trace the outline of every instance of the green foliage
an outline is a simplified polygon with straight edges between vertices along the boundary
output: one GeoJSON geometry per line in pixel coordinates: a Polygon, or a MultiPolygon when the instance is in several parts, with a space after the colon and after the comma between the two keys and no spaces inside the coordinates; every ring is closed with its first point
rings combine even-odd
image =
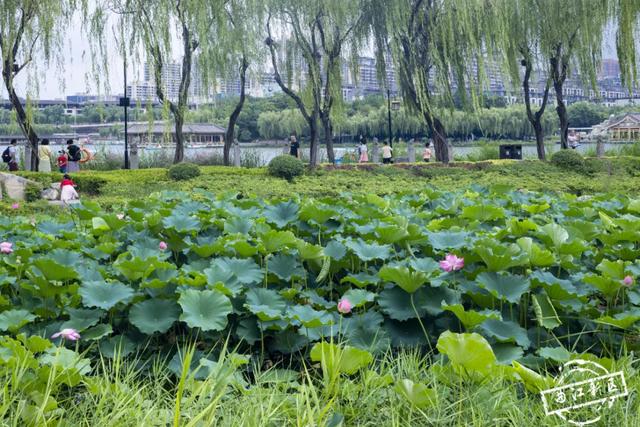
{"type": "Polygon", "coordinates": [[[172,179],[176,181],[189,180],[195,178],[201,174],[200,168],[195,164],[186,162],[182,162],[177,164],[170,167],[168,171],[168,176],[172,179]]]}
{"type": "Polygon", "coordinates": [[[585,163],[584,159],[580,153],[574,150],[560,150],[552,155],[551,159],[551,163],[560,168],[564,170],[570,170],[579,172],[583,171],[585,167],[585,163]]]}
{"type": "Polygon", "coordinates": [[[40,199],[42,190],[42,186],[38,184],[36,184],[28,183],[25,188],[25,200],[28,202],[32,202],[36,201],[40,199]]]}
{"type": "Polygon", "coordinates": [[[289,155],[282,155],[276,157],[269,162],[268,171],[271,176],[282,178],[291,181],[295,178],[304,174],[304,164],[300,160],[289,155]]]}

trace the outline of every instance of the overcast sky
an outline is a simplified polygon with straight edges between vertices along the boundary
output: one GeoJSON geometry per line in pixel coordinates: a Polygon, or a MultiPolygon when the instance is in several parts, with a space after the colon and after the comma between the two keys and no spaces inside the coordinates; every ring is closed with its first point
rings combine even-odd
{"type": "MultiPolygon", "coordinates": [[[[28,87],[33,92],[32,97],[43,99],[64,99],[66,95],[81,93],[97,94],[98,86],[87,75],[91,67],[89,44],[85,34],[80,29],[81,23],[77,17],[70,27],[65,39],[63,71],[53,67],[47,70],[40,65],[38,75],[34,78],[32,70],[30,76],[24,69],[17,81],[18,96],[24,97],[28,87]],[[37,81],[37,87],[33,82],[37,81]]],[[[108,80],[110,88],[110,94],[123,94],[123,65],[122,58],[117,52],[115,39],[107,38],[109,57],[109,75],[101,78],[108,80]]],[[[603,58],[615,58],[615,45],[614,28],[608,28],[603,49],[603,58]]],[[[142,64],[131,64],[128,68],[128,82],[142,78],[142,64]]],[[[2,86],[1,96],[6,99],[6,92],[2,86]]],[[[100,88],[100,93],[104,94],[104,89],[100,88]]]]}

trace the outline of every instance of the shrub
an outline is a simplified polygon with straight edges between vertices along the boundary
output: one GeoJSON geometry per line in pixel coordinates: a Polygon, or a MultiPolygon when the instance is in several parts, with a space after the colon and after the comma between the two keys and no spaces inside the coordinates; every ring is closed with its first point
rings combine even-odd
{"type": "Polygon", "coordinates": [[[74,182],[77,186],[77,191],[81,194],[93,195],[97,195],[101,194],[102,188],[107,182],[107,180],[103,178],[95,176],[83,174],[73,174],[71,177],[74,182]]]}
{"type": "Polygon", "coordinates": [[[27,183],[24,194],[26,202],[35,202],[41,198],[42,186],[38,183],[27,183]]]}
{"type": "Polygon", "coordinates": [[[583,157],[578,152],[573,150],[563,149],[553,154],[551,158],[551,163],[558,167],[562,169],[575,171],[580,172],[584,171],[585,162],[583,157]]]}
{"type": "Polygon", "coordinates": [[[182,162],[172,166],[168,169],[168,174],[170,178],[176,181],[187,180],[192,179],[200,175],[201,173],[199,166],[195,164],[186,162],[182,162]]]}
{"type": "Polygon", "coordinates": [[[277,177],[283,178],[289,181],[298,176],[301,176],[304,172],[304,164],[298,159],[289,155],[280,155],[271,160],[268,166],[268,171],[270,175],[277,177]]]}

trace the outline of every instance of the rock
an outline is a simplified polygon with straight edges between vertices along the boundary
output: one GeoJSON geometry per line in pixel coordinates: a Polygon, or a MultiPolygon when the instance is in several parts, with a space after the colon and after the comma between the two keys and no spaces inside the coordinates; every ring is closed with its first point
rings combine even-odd
{"type": "Polygon", "coordinates": [[[50,188],[52,189],[59,190],[60,188],[60,183],[56,182],[54,182],[50,184],[50,188]]]}
{"type": "Polygon", "coordinates": [[[57,189],[51,188],[47,188],[41,192],[41,197],[46,200],[57,200],[59,196],[57,189]]]}
{"type": "Polygon", "coordinates": [[[15,175],[7,173],[0,173],[0,184],[9,199],[18,200],[25,200],[25,190],[28,185],[33,185],[38,186],[39,184],[37,182],[15,175]]]}

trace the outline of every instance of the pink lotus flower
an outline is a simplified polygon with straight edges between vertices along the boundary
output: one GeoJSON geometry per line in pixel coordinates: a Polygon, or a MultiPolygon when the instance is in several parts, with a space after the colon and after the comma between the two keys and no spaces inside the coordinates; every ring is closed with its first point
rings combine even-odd
{"type": "Polygon", "coordinates": [[[631,275],[626,275],[622,281],[625,286],[629,287],[633,284],[634,280],[632,276],[631,275]]]}
{"type": "Polygon", "coordinates": [[[167,249],[168,247],[169,246],[165,243],[167,242],[161,241],[159,244],[159,249],[163,251],[167,249]]]}
{"type": "Polygon", "coordinates": [[[80,334],[74,329],[70,328],[66,328],[52,335],[51,338],[54,339],[60,337],[71,341],[75,341],[81,338],[80,334]]]}
{"type": "Polygon", "coordinates": [[[338,301],[337,308],[340,313],[346,314],[350,313],[352,309],[352,305],[350,301],[347,299],[343,298],[339,302],[338,301]]]}
{"type": "Polygon", "coordinates": [[[462,269],[464,265],[464,258],[460,258],[453,254],[447,254],[445,259],[439,262],[439,265],[441,269],[447,272],[456,271],[462,269]]]}
{"type": "Polygon", "coordinates": [[[9,254],[13,252],[12,245],[12,243],[8,242],[3,242],[1,243],[0,244],[0,252],[4,254],[9,254]]]}
{"type": "Polygon", "coordinates": [[[12,209],[18,209],[20,208],[20,204],[18,203],[13,203],[11,206],[12,209]]]}

